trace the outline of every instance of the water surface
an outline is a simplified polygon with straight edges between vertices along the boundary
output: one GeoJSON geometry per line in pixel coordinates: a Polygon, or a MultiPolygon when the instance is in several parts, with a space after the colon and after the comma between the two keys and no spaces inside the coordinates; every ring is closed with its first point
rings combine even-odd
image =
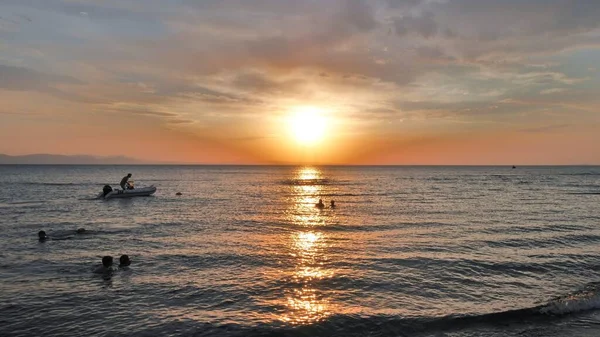
{"type": "Polygon", "coordinates": [[[596,336],[600,334],[599,295],[600,267],[600,167],[342,167],[126,166],[0,166],[0,336],[59,336],[72,335],[111,336],[501,336],[596,336]],[[159,188],[153,197],[103,201],[91,199],[108,183],[114,187],[130,171],[137,186],[153,184],[159,188]],[[133,261],[129,270],[115,272],[111,277],[92,274],[102,256],[128,254],[133,261]],[[319,198],[336,201],[336,209],[313,207],[319,198]],[[37,231],[44,230],[57,240],[37,242],[37,231]],[[82,235],[73,232],[82,227],[88,230],[82,235]]]}

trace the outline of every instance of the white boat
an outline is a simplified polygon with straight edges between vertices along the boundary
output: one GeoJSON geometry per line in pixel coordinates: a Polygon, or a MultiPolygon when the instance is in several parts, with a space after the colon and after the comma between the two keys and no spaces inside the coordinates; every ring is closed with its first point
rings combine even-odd
{"type": "Polygon", "coordinates": [[[109,185],[105,185],[102,191],[98,196],[99,199],[127,198],[133,197],[144,196],[149,196],[155,193],[157,188],[153,185],[147,187],[128,189],[123,190],[119,189],[112,189],[109,185]]]}

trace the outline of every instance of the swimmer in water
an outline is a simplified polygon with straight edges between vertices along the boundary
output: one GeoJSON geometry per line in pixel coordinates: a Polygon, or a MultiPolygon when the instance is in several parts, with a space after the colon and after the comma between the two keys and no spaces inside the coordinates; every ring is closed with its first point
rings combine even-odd
{"type": "Polygon", "coordinates": [[[103,274],[112,272],[113,258],[112,256],[104,256],[102,259],[102,265],[98,267],[94,270],[94,273],[99,274],[103,274]]]}
{"type": "Polygon", "coordinates": [[[90,233],[83,228],[78,228],[78,229],[73,232],[74,231],[58,231],[53,233],[52,236],[46,234],[46,232],[42,230],[38,232],[38,237],[40,242],[44,242],[48,240],[54,240],[52,241],[61,240],[69,240],[74,238],[73,235],[90,233]]]}
{"type": "Polygon", "coordinates": [[[121,256],[119,260],[119,268],[123,268],[128,267],[131,263],[130,259],[129,259],[128,255],[125,254],[121,256]]]}
{"type": "Polygon", "coordinates": [[[334,200],[331,200],[330,205],[331,208],[335,208],[336,207],[335,202],[334,200]]]}
{"type": "Polygon", "coordinates": [[[318,208],[324,208],[325,206],[322,200],[323,199],[319,199],[319,201],[315,206],[318,208]]]}

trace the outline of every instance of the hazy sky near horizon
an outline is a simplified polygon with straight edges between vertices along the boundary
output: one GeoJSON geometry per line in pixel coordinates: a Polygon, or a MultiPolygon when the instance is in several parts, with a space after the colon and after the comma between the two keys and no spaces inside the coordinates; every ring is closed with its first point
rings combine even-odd
{"type": "Polygon", "coordinates": [[[0,0],[0,153],[16,155],[34,153],[125,155],[147,160],[215,163],[288,163],[308,161],[323,163],[384,164],[600,164],[600,0],[344,0],[0,0]],[[324,135],[313,144],[297,143],[290,130],[290,116],[299,111],[318,111],[324,135]]]}

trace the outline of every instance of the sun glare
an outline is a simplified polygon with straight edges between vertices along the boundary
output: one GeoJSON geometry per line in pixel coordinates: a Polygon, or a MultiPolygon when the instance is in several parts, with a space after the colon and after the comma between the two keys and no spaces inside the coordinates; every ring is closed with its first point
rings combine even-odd
{"type": "Polygon", "coordinates": [[[300,107],[291,111],[291,114],[289,120],[290,131],[297,142],[304,145],[310,145],[323,140],[326,129],[326,119],[323,115],[323,111],[321,109],[314,107],[300,107]]]}

